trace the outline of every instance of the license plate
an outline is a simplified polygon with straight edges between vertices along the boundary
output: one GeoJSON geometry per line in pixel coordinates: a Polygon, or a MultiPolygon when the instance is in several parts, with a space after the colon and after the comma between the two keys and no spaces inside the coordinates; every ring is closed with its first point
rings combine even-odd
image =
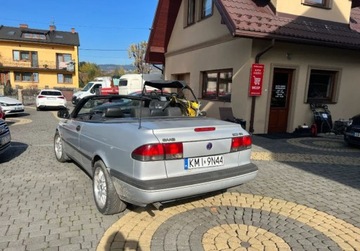
{"type": "Polygon", "coordinates": [[[21,107],[15,107],[15,110],[21,110],[21,107]]]}
{"type": "Polygon", "coordinates": [[[10,135],[6,135],[5,137],[1,138],[0,145],[4,145],[8,143],[8,141],[9,143],[11,139],[10,135]]]}
{"type": "Polygon", "coordinates": [[[54,97],[48,97],[47,100],[56,100],[56,98],[54,97]]]}
{"type": "Polygon", "coordinates": [[[217,155],[215,156],[210,156],[194,158],[185,158],[184,161],[184,168],[185,170],[190,169],[206,167],[224,166],[224,159],[223,155],[217,155]]]}
{"type": "Polygon", "coordinates": [[[360,133],[356,132],[354,134],[355,137],[360,137],[360,133]]]}

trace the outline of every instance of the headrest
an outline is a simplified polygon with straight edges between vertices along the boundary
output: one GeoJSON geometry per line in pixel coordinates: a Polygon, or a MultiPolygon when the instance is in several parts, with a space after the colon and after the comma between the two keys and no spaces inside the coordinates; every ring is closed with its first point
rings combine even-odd
{"type": "Polygon", "coordinates": [[[120,107],[109,107],[106,109],[105,116],[106,117],[119,118],[123,117],[123,113],[120,107]]]}

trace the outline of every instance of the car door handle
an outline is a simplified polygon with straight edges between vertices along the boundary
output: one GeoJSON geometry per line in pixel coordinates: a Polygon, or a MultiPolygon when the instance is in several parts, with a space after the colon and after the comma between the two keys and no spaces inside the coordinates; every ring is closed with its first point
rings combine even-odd
{"type": "Polygon", "coordinates": [[[76,128],[76,131],[80,131],[81,127],[79,124],[76,128]]]}

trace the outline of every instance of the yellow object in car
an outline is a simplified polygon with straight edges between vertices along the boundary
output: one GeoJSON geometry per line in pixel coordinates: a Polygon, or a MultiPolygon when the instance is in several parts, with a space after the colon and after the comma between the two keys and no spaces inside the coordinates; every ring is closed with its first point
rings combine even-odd
{"type": "Polygon", "coordinates": [[[198,112],[197,112],[199,108],[199,103],[195,101],[188,101],[188,105],[187,109],[188,113],[188,116],[195,116],[193,117],[197,116],[198,112]]]}

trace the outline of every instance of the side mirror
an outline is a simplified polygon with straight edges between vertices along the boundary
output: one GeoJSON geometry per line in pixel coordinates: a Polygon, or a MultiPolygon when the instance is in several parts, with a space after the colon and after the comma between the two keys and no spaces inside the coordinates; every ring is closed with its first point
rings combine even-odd
{"type": "Polygon", "coordinates": [[[70,118],[70,114],[68,110],[66,109],[61,109],[63,110],[59,110],[57,114],[58,117],[61,118],[66,119],[70,118]]]}

